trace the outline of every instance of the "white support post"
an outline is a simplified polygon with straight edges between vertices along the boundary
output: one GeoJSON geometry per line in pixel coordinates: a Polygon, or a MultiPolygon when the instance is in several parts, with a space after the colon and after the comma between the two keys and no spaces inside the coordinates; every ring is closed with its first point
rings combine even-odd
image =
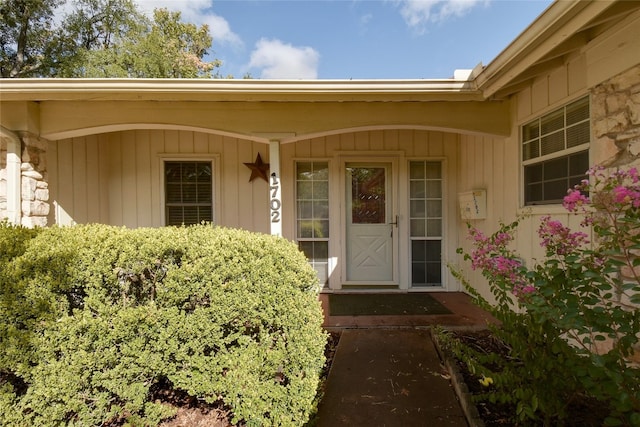
{"type": "Polygon", "coordinates": [[[8,139],[7,147],[6,174],[7,185],[6,189],[7,207],[7,219],[12,223],[18,225],[21,223],[21,140],[15,133],[1,126],[0,135],[8,139]]]}
{"type": "Polygon", "coordinates": [[[270,170],[269,185],[269,192],[270,206],[269,213],[270,217],[271,235],[282,236],[282,202],[281,193],[280,170],[280,140],[271,140],[269,144],[269,166],[270,170]]]}

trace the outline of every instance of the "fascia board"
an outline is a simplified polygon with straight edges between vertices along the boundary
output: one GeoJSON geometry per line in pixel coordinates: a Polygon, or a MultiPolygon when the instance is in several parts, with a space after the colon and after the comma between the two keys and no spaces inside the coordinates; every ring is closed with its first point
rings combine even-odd
{"type": "Polygon", "coordinates": [[[324,80],[295,81],[275,80],[227,80],[171,79],[8,79],[0,83],[0,101],[94,100],[220,101],[307,101],[311,102],[334,101],[381,101],[482,100],[482,95],[475,88],[472,82],[452,79],[426,80],[324,80]]]}

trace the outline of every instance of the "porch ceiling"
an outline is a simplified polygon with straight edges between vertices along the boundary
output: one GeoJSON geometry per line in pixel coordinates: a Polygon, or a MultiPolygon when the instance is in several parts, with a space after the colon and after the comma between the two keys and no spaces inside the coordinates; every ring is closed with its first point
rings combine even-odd
{"type": "Polygon", "coordinates": [[[127,129],[188,129],[205,132],[224,134],[266,142],[274,135],[285,135],[280,140],[285,143],[349,129],[374,128],[424,128],[455,132],[507,136],[510,130],[508,102],[496,101],[462,101],[458,102],[438,101],[427,102],[411,101],[367,101],[281,102],[267,101],[251,102],[225,101],[219,102],[159,101],[44,101],[37,104],[39,135],[52,140],[127,129]]]}

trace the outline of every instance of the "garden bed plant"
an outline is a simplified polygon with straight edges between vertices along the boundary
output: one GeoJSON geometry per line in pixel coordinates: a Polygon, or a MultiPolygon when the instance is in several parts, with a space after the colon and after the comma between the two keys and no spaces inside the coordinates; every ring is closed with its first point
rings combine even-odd
{"type": "Polygon", "coordinates": [[[608,173],[599,167],[589,171],[590,180],[585,180],[565,197],[564,205],[570,213],[581,214],[583,231],[574,231],[549,216],[542,219],[538,232],[547,256],[528,269],[511,246],[520,221],[502,225],[497,232],[489,236],[470,226],[473,249],[463,255],[488,281],[495,303],[490,303],[469,284],[461,270],[451,268],[478,304],[498,319],[498,324],[490,327],[494,351],[487,351],[473,339],[442,333],[441,339],[468,373],[468,380],[476,390],[475,399],[479,407],[492,405],[508,415],[505,425],[571,425],[574,407],[586,404],[605,410],[602,420],[603,425],[640,425],[640,370],[637,363],[640,335],[640,182],[636,168],[608,173]]]}

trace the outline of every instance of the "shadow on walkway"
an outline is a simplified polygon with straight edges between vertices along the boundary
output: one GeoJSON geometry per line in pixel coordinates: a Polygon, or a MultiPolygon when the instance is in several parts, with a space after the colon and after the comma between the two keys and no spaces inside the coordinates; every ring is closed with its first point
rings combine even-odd
{"type": "Polygon", "coordinates": [[[467,421],[450,381],[448,373],[442,364],[431,338],[430,328],[437,325],[452,329],[482,329],[495,320],[487,313],[474,305],[469,296],[463,293],[449,293],[441,292],[430,294],[453,313],[444,315],[388,316],[330,316],[328,294],[321,294],[320,298],[325,315],[324,327],[328,330],[341,331],[341,335],[326,384],[324,396],[319,407],[317,427],[347,426],[354,427],[468,426],[467,421]]]}
{"type": "Polygon", "coordinates": [[[448,374],[442,366],[428,330],[424,329],[347,329],[342,332],[318,414],[318,427],[341,426],[359,427],[410,426],[467,426],[466,419],[450,383],[448,374]]]}

